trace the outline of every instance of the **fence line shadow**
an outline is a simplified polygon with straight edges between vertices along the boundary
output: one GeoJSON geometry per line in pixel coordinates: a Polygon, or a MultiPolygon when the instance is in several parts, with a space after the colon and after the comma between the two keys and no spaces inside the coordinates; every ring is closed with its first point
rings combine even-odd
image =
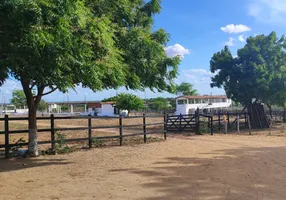
{"type": "Polygon", "coordinates": [[[71,162],[67,162],[66,159],[51,159],[31,158],[16,158],[10,159],[0,158],[0,173],[6,172],[13,171],[21,170],[29,168],[41,167],[53,165],[65,165],[73,163],[71,162]]]}
{"type": "Polygon", "coordinates": [[[213,152],[201,154],[201,156],[195,157],[167,157],[162,160],[154,163],[148,168],[128,169],[114,169],[110,172],[119,173],[123,175],[134,174],[139,175],[148,179],[148,181],[141,184],[143,188],[151,189],[157,192],[156,197],[139,198],[147,200],[184,199],[209,199],[213,200],[228,199],[249,199],[283,199],[286,194],[285,186],[286,184],[286,157],[284,152],[286,152],[286,147],[263,147],[261,148],[246,148],[219,150],[213,152]]]}

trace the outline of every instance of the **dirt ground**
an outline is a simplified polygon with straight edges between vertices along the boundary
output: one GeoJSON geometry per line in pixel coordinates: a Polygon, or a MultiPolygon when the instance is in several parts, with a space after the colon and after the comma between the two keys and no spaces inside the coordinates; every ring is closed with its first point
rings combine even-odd
{"type": "Polygon", "coordinates": [[[115,199],[121,200],[132,199],[153,200],[182,199],[219,200],[223,199],[232,200],[250,200],[254,199],[277,200],[284,200],[286,195],[286,137],[270,136],[224,135],[204,136],[193,136],[180,138],[170,137],[164,142],[140,145],[133,147],[129,146],[84,150],[65,155],[45,156],[33,159],[18,159],[10,160],[0,159],[0,200],[14,200],[18,199],[27,200],[31,199],[44,200],[95,200],[115,199]]]}

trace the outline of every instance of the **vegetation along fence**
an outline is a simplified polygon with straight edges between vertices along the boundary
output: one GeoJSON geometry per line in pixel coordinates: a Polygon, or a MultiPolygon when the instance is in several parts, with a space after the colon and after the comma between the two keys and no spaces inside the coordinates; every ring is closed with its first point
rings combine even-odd
{"type": "MultiPolygon", "coordinates": [[[[119,145],[122,145],[124,137],[139,136],[143,136],[144,143],[148,142],[147,141],[147,135],[162,133],[163,131],[164,139],[168,138],[167,137],[166,120],[166,116],[146,116],[144,113],[143,116],[120,117],[104,117],[106,119],[117,119],[118,121],[117,125],[101,126],[92,126],[92,119],[99,119],[103,117],[88,116],[80,117],[71,116],[67,117],[56,117],[52,114],[51,116],[47,117],[37,117],[37,121],[39,122],[43,120],[49,120],[49,128],[39,129],[36,131],[40,134],[45,132],[50,134],[50,140],[44,141],[38,141],[38,144],[50,144],[52,152],[54,152],[56,143],[60,142],[55,136],[56,131],[76,131],[87,130],[86,137],[67,139],[65,139],[65,142],[87,141],[90,149],[92,146],[92,141],[95,139],[119,139],[119,145]],[[77,119],[86,120],[88,125],[85,127],[66,127],[55,128],[55,120],[73,120],[77,119]],[[101,129],[113,129],[113,133],[118,131],[118,135],[113,135],[94,137],[92,130],[98,130],[101,129]],[[146,118],[154,118],[157,117],[164,118],[163,122],[150,123],[146,123],[146,118]],[[132,127],[138,127],[141,131],[137,133],[128,132],[124,133],[124,128],[130,128],[132,127]],[[123,122],[128,119],[139,119],[142,123],[132,124],[124,124],[123,122]],[[149,126],[155,126],[162,127],[160,131],[147,131],[149,126]]],[[[26,133],[27,134],[29,130],[9,130],[10,122],[17,121],[28,121],[28,117],[10,117],[6,114],[4,118],[0,118],[0,122],[4,122],[4,131],[0,131],[0,136],[3,135],[5,136],[5,144],[0,144],[0,149],[5,147],[5,157],[8,158],[11,147],[14,147],[20,144],[10,142],[10,135],[26,133]]],[[[24,146],[28,145],[28,143],[22,143],[19,145],[24,146]]]]}

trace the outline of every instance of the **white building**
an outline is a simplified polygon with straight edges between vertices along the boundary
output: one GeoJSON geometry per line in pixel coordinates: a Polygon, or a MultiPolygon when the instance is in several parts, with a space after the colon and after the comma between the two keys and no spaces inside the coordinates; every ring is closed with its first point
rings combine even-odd
{"type": "Polygon", "coordinates": [[[182,114],[194,114],[197,108],[210,111],[210,109],[217,109],[230,107],[232,103],[231,101],[232,100],[227,98],[227,96],[217,95],[219,96],[209,95],[205,95],[201,96],[183,96],[176,98],[176,110],[175,114],[177,115],[182,114]]]}
{"type": "Polygon", "coordinates": [[[127,116],[128,112],[127,110],[120,110],[120,113],[118,110],[115,106],[115,102],[98,102],[96,103],[89,103],[88,106],[88,114],[100,116],[117,116],[120,114],[127,116]]]}

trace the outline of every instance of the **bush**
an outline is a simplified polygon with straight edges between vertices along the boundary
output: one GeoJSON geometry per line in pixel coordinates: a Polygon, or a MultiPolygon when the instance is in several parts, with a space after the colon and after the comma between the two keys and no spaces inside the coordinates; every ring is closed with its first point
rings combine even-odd
{"type": "Polygon", "coordinates": [[[95,137],[93,138],[92,139],[92,143],[94,146],[95,147],[100,147],[104,146],[104,140],[103,139],[99,139],[95,137]]]}
{"type": "Polygon", "coordinates": [[[66,136],[65,134],[57,133],[56,134],[56,140],[58,141],[55,145],[55,149],[56,153],[68,153],[72,150],[71,149],[66,143],[66,136]]]}

